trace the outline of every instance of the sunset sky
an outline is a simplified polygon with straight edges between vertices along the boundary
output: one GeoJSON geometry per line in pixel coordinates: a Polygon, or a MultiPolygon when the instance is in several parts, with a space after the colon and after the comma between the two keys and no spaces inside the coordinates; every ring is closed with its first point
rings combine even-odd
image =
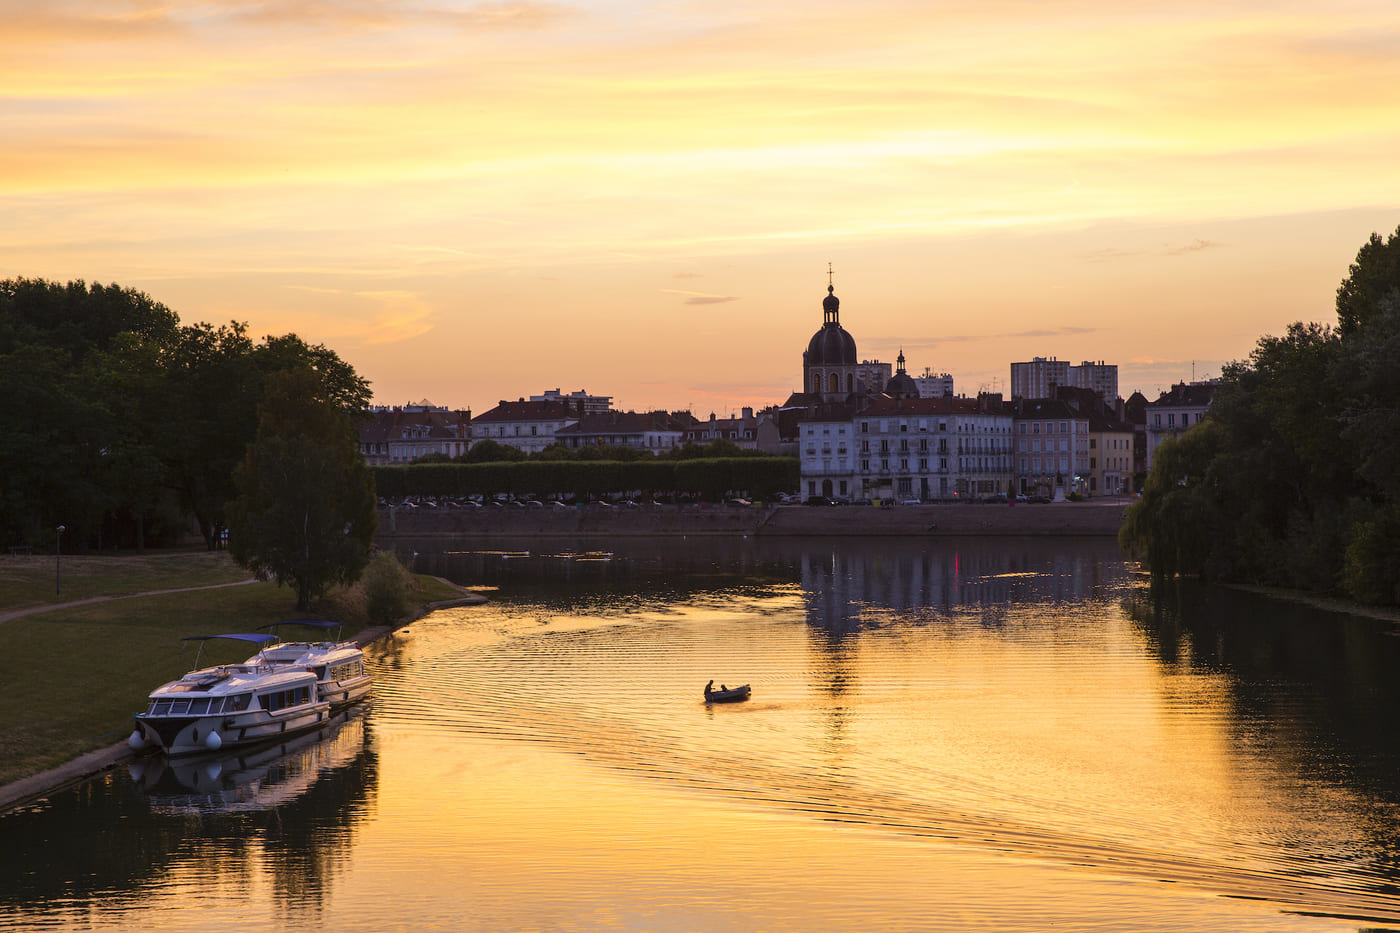
{"type": "Polygon", "coordinates": [[[1212,375],[1297,319],[1333,323],[1335,290],[1367,236],[1400,226],[1400,5],[1379,0],[1279,3],[1181,0],[1158,7],[1117,2],[826,2],[453,2],[449,0],[104,0],[0,0],[0,278],[80,279],[140,288],[190,322],[247,321],[255,333],[292,333],[334,349],[372,383],[378,403],[431,402],[476,411],[551,388],[613,396],[618,408],[692,408],[698,416],[779,402],[801,385],[801,350],[821,323],[828,264],[860,357],[953,373],[959,392],[1006,389],[1010,362],[1039,356],[1118,363],[1122,395],[1212,375]]]}

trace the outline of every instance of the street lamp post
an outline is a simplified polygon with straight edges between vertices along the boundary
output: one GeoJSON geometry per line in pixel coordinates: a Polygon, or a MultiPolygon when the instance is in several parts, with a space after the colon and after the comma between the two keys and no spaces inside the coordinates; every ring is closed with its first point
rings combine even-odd
{"type": "Polygon", "coordinates": [[[61,594],[61,537],[66,529],[66,525],[59,525],[56,529],[57,534],[56,545],[56,596],[61,594]]]}

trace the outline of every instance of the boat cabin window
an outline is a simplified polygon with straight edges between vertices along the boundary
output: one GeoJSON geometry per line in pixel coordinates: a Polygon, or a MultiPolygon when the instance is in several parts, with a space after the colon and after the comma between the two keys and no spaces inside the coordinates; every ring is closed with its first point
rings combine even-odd
{"type": "Polygon", "coordinates": [[[264,709],[271,712],[307,703],[311,701],[311,687],[303,686],[262,695],[264,709]]]}
{"type": "Polygon", "coordinates": [[[357,661],[335,666],[331,671],[331,679],[335,681],[343,681],[363,674],[363,661],[357,661]]]}

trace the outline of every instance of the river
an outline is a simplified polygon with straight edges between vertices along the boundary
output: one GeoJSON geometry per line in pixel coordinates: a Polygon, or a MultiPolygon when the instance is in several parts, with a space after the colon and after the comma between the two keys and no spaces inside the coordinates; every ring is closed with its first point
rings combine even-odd
{"type": "Polygon", "coordinates": [[[1154,591],[1107,539],[755,539],[712,538],[501,542],[399,541],[405,563],[483,589],[488,604],[434,612],[374,649],[374,699],[321,735],[269,753],[172,765],[149,758],[0,818],[0,928],[30,930],[594,930],[719,931],[944,930],[1265,931],[1400,930],[1400,755],[1397,627],[1224,589],[1179,586],[1154,591]],[[747,703],[706,706],[700,690],[707,680],[754,687],[747,703]]]}

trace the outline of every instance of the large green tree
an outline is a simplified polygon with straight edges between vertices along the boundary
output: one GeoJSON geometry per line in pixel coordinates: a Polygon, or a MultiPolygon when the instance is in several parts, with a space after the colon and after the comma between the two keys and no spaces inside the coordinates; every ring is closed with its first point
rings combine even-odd
{"type": "Polygon", "coordinates": [[[1213,579],[1251,582],[1345,594],[1369,602],[1400,603],[1400,233],[1386,241],[1374,234],[1361,250],[1338,291],[1336,329],[1313,323],[1293,323],[1282,337],[1261,337],[1249,360],[1226,366],[1206,422],[1161,447],[1140,499],[1130,508],[1119,541],[1144,559],[1156,575],[1190,573],[1213,579]]]}
{"type": "Polygon", "coordinates": [[[1339,328],[1346,335],[1360,327],[1378,311],[1380,305],[1400,284],[1400,225],[1385,241],[1375,231],[1359,251],[1355,262],[1350,266],[1348,275],[1339,286],[1336,299],[1336,308],[1339,328]]]}
{"type": "MultiPolygon", "coordinates": [[[[0,394],[6,401],[0,408],[0,536],[8,543],[48,544],[58,523],[67,526],[66,546],[80,548],[89,540],[101,540],[103,520],[119,503],[126,507],[133,484],[132,470],[139,446],[149,453],[151,408],[131,407],[135,384],[120,377],[120,370],[129,374],[133,348],[166,346],[174,337],[179,321],[170,310],[137,290],[76,281],[62,285],[41,280],[13,279],[0,281],[0,394]]],[[[150,504],[149,485],[140,479],[142,504],[150,504]]],[[[158,352],[145,362],[159,368],[158,352]]]]}
{"type": "Polygon", "coordinates": [[[358,450],[355,426],[319,373],[309,366],[299,366],[268,375],[255,438],[234,473],[238,496],[227,506],[232,556],[261,579],[271,579],[295,589],[297,610],[305,610],[332,585],[353,583],[367,564],[376,526],[376,501],[372,478],[358,450]]]}

